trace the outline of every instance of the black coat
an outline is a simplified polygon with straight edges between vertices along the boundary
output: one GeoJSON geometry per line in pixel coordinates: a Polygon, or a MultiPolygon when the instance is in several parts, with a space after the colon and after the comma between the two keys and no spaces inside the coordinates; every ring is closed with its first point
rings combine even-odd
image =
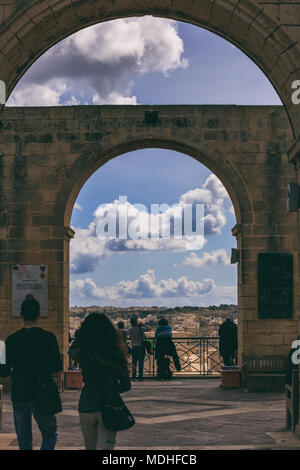
{"type": "Polygon", "coordinates": [[[237,327],[235,323],[229,320],[227,320],[220,326],[219,330],[220,344],[220,353],[222,357],[224,353],[233,353],[237,351],[238,343],[237,331],[237,327]]]}
{"type": "Polygon", "coordinates": [[[81,392],[79,403],[79,412],[92,412],[101,411],[104,405],[115,395],[130,390],[131,386],[129,375],[127,368],[120,370],[107,365],[101,364],[94,358],[92,356],[85,360],[81,360],[80,349],[80,336],[77,336],[70,348],[68,352],[72,359],[76,360],[80,364],[83,377],[84,386],[81,392]]]}

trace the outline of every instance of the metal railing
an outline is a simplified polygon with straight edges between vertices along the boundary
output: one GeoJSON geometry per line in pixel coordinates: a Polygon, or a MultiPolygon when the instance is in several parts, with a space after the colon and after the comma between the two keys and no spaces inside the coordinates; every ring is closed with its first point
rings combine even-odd
{"type": "MultiPolygon", "coordinates": [[[[219,376],[223,363],[219,353],[219,337],[173,337],[173,343],[175,344],[181,367],[181,371],[177,372],[174,365],[172,357],[170,363],[170,368],[174,376],[178,377],[191,376],[196,377],[219,376]]],[[[154,352],[154,355],[146,355],[144,363],[144,376],[156,377],[157,365],[154,352]]],[[[154,338],[148,336],[148,339],[152,339],[154,342],[154,338]]],[[[131,356],[129,360],[131,371],[131,356]]]]}

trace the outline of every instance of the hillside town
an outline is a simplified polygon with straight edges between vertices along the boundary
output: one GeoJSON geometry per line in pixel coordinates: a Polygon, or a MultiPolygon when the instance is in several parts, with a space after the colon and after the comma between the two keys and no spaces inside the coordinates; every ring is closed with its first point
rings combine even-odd
{"type": "Polygon", "coordinates": [[[78,306],[70,307],[70,314],[69,318],[70,328],[70,334],[73,339],[76,330],[80,327],[81,322],[86,315],[92,312],[96,312],[105,313],[113,322],[116,326],[121,321],[123,321],[126,329],[130,327],[130,318],[134,315],[138,316],[140,321],[152,329],[153,335],[157,326],[159,319],[163,317],[167,319],[173,331],[173,337],[216,337],[220,326],[227,317],[231,317],[237,324],[237,305],[232,305],[222,304],[218,306],[200,307],[190,307],[190,306],[170,308],[166,307],[140,307],[118,308],[110,306],[102,307],[97,306],[83,307],[78,306]]]}

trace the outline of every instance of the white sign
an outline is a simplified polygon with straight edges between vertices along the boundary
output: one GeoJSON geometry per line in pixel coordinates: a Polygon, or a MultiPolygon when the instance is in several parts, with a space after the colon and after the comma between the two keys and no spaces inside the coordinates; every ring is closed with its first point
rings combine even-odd
{"type": "Polygon", "coordinates": [[[48,317],[48,268],[44,265],[12,265],[12,317],[20,317],[22,302],[27,298],[32,297],[38,301],[40,305],[40,317],[48,317]]]}
{"type": "Polygon", "coordinates": [[[0,364],[6,364],[6,347],[4,342],[0,340],[0,364]]]}

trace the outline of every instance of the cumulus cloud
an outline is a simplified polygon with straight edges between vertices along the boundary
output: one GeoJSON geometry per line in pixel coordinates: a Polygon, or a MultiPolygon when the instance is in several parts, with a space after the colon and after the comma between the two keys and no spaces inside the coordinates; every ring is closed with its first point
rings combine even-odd
{"type": "Polygon", "coordinates": [[[227,221],[225,213],[226,211],[225,206],[232,203],[227,192],[220,180],[212,173],[206,180],[202,187],[189,191],[180,197],[180,202],[186,204],[205,203],[205,215],[204,219],[205,227],[205,235],[220,234],[227,221]]]}
{"type": "Polygon", "coordinates": [[[48,84],[40,84],[34,83],[29,86],[17,86],[11,97],[9,99],[7,103],[8,106],[55,106],[59,105],[61,95],[67,91],[67,85],[62,80],[57,82],[52,82],[48,84]]]}
{"type": "Polygon", "coordinates": [[[72,274],[81,274],[94,271],[101,261],[103,261],[108,255],[108,251],[105,246],[105,241],[99,239],[93,236],[90,229],[76,229],[75,239],[71,241],[70,254],[70,269],[72,274]]]}
{"type": "Polygon", "coordinates": [[[195,252],[190,253],[185,259],[182,264],[185,266],[189,266],[197,269],[206,268],[210,268],[215,266],[226,265],[230,265],[230,258],[224,249],[220,249],[210,252],[204,252],[201,256],[197,256],[195,252]]]}
{"type": "Polygon", "coordinates": [[[86,28],[60,42],[43,55],[27,72],[17,86],[7,105],[36,106],[71,104],[137,104],[137,98],[131,94],[134,84],[134,77],[156,71],[166,75],[178,68],[186,67],[188,63],[184,55],[184,44],[178,33],[176,21],[146,16],[138,18],[119,19],[103,23],[86,28]],[[63,84],[64,88],[56,88],[57,81],[63,84]]]}
{"type": "MultiPolygon", "coordinates": [[[[122,253],[132,251],[164,251],[183,252],[187,250],[200,250],[208,240],[203,236],[210,236],[220,234],[226,222],[225,207],[230,201],[227,192],[215,175],[210,175],[201,188],[197,188],[182,195],[177,203],[155,215],[151,214],[145,206],[131,204],[129,201],[120,205],[120,201],[116,200],[111,203],[100,205],[95,211],[93,220],[87,229],[75,229],[76,233],[75,238],[71,242],[71,272],[76,274],[93,272],[101,261],[115,253],[122,253]],[[191,240],[187,237],[176,238],[176,227],[182,229],[182,210],[185,204],[205,204],[204,217],[196,219],[194,211],[192,221],[194,233],[197,224],[197,234],[191,240]],[[120,210],[127,215],[127,227],[123,239],[120,234],[119,218],[120,210]],[[115,223],[110,234],[105,231],[107,218],[111,210],[115,214],[115,223]],[[199,231],[201,224],[204,228],[204,234],[199,231]],[[153,226],[157,227],[156,235],[153,230],[153,226]],[[98,237],[102,234],[102,238],[98,237]]],[[[227,255],[217,252],[212,255],[206,254],[203,262],[206,266],[214,262],[225,262],[227,255]]],[[[188,258],[187,263],[199,263],[194,256],[188,258]]]]}
{"type": "Polygon", "coordinates": [[[189,280],[184,276],[177,279],[170,278],[165,280],[156,281],[154,270],[149,270],[134,281],[122,281],[113,286],[106,287],[102,288],[97,286],[93,279],[89,278],[71,281],[70,286],[71,290],[71,294],[75,296],[78,300],[83,300],[88,299],[96,301],[106,300],[135,299],[170,298],[201,296],[210,292],[216,287],[213,279],[205,278],[202,282],[189,280]]]}
{"type": "Polygon", "coordinates": [[[82,210],[82,206],[76,202],[74,206],[74,209],[76,209],[80,211],[82,210]]]}

